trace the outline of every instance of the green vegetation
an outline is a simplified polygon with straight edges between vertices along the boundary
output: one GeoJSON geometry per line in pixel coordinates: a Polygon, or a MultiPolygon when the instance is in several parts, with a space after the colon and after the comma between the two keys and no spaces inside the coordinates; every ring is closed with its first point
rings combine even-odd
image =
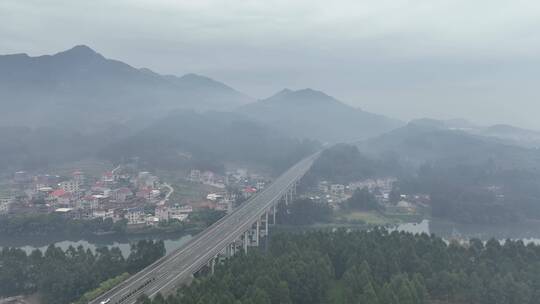
{"type": "Polygon", "coordinates": [[[162,241],[149,241],[144,240],[132,245],[130,254],[126,260],[117,247],[110,249],[106,247],[98,248],[95,253],[80,246],[76,248],[70,247],[65,251],[53,245],[49,246],[44,252],[37,250],[28,255],[23,250],[14,248],[3,248],[0,252],[0,297],[24,294],[39,293],[44,303],[59,304],[70,303],[82,297],[90,297],[112,287],[113,283],[121,282],[122,274],[128,272],[132,274],[147,266],[165,254],[165,247],[162,241]]]}
{"type": "Polygon", "coordinates": [[[32,214],[30,215],[6,216],[0,216],[0,234],[13,237],[18,236],[36,236],[52,234],[74,236],[82,236],[97,233],[121,233],[125,231],[126,225],[126,221],[113,222],[111,218],[105,219],[100,218],[89,220],[82,220],[70,219],[57,214],[32,214]]]}
{"type": "Polygon", "coordinates": [[[339,144],[323,151],[320,156],[314,163],[312,168],[305,178],[309,182],[315,182],[321,180],[328,180],[337,183],[346,184],[353,181],[379,176],[398,175],[402,170],[397,157],[393,154],[389,153],[385,154],[379,159],[371,158],[361,153],[356,146],[347,144],[339,144]]]}
{"type": "Polygon", "coordinates": [[[335,213],[335,222],[345,222],[361,224],[375,225],[379,225],[394,224],[399,222],[399,220],[388,217],[384,214],[380,212],[376,211],[357,211],[343,210],[335,213]]]}
{"type": "MultiPolygon", "coordinates": [[[[411,125],[370,141],[363,145],[363,153],[354,145],[340,144],[325,150],[314,164],[306,179],[306,184],[314,186],[317,181],[326,180],[336,183],[346,184],[355,181],[370,178],[390,176],[396,177],[398,181],[390,195],[391,202],[398,203],[400,194],[428,194],[432,204],[422,211],[430,211],[432,216],[462,223],[499,224],[531,219],[536,220],[540,219],[540,156],[537,150],[505,145],[461,132],[438,130],[411,125]]],[[[350,210],[375,210],[379,208],[369,197],[368,192],[358,192],[346,203],[350,210]]]]}
{"type": "Polygon", "coordinates": [[[296,200],[286,208],[278,208],[277,222],[281,224],[294,225],[311,225],[317,223],[329,222],[332,217],[332,209],[328,205],[315,202],[307,198],[296,200]]]}
{"type": "Polygon", "coordinates": [[[95,219],[87,220],[70,219],[57,214],[41,214],[10,216],[0,216],[0,234],[12,237],[41,236],[50,235],[70,237],[82,237],[97,234],[107,233],[128,234],[141,234],[165,232],[178,232],[202,229],[206,228],[225,215],[225,211],[219,211],[208,209],[203,209],[192,213],[188,222],[180,222],[176,220],[172,220],[167,222],[161,222],[157,227],[150,227],[138,228],[134,230],[127,228],[127,221],[125,220],[114,222],[110,218],[104,219],[99,218],[95,219]]]}
{"type": "Polygon", "coordinates": [[[80,299],[75,302],[75,304],[86,304],[97,297],[113,288],[128,278],[130,274],[126,272],[100,283],[99,287],[93,290],[86,292],[80,299]]]}
{"type": "Polygon", "coordinates": [[[175,295],[165,299],[158,297],[152,301],[141,299],[140,303],[165,304],[215,303],[226,304],[259,303],[271,304],[277,303],[303,304],[332,303],[394,304],[450,303],[469,304],[535,304],[540,295],[540,245],[525,245],[520,241],[507,241],[502,245],[493,239],[485,244],[478,240],[472,240],[470,245],[447,244],[440,238],[423,234],[417,235],[375,229],[371,231],[312,232],[301,234],[282,234],[272,237],[268,251],[264,252],[256,251],[234,257],[217,268],[215,275],[196,279],[190,286],[180,288],[175,295]]]}
{"type": "Polygon", "coordinates": [[[362,189],[356,189],[353,193],[352,197],[348,199],[345,203],[346,207],[352,210],[373,211],[380,211],[384,208],[378,202],[376,198],[366,187],[362,189]]]}
{"type": "Polygon", "coordinates": [[[210,209],[203,209],[198,211],[191,214],[190,220],[191,222],[200,223],[203,227],[204,228],[209,226],[220,219],[224,216],[226,215],[226,211],[210,209]]]}
{"type": "Polygon", "coordinates": [[[400,193],[430,193],[432,216],[463,223],[472,223],[491,224],[510,223],[525,219],[540,219],[540,172],[535,172],[533,168],[529,170],[508,170],[498,166],[495,162],[489,160],[477,165],[463,165],[449,166],[443,163],[439,163],[421,166],[417,174],[408,178],[401,179],[396,186],[400,193]]]}

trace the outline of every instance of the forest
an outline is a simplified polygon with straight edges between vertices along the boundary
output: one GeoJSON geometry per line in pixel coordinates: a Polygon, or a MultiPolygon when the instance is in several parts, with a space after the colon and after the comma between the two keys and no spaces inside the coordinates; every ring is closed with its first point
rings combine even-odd
{"type": "Polygon", "coordinates": [[[137,243],[132,244],[129,256],[125,258],[118,247],[109,248],[105,247],[97,248],[94,252],[81,246],[75,248],[70,246],[66,251],[51,244],[45,251],[36,250],[28,254],[21,249],[4,247],[0,252],[0,297],[4,297],[23,294],[32,294],[37,293],[45,304],[65,304],[74,302],[90,291],[99,287],[101,283],[119,276],[125,277],[126,273],[133,274],[165,255],[165,249],[163,241],[150,241],[142,240],[137,243]]]}
{"type": "Polygon", "coordinates": [[[357,146],[348,144],[337,144],[323,151],[320,156],[314,163],[312,168],[305,178],[307,182],[313,183],[320,180],[327,180],[336,183],[346,184],[350,182],[369,178],[385,176],[401,176],[405,170],[399,160],[398,155],[391,153],[382,153],[379,158],[368,156],[361,152],[357,146]]]}
{"type": "Polygon", "coordinates": [[[508,240],[503,243],[493,240],[484,243],[475,239],[464,245],[453,242],[448,243],[433,235],[417,235],[401,232],[376,229],[369,231],[351,231],[290,233],[273,236],[267,249],[254,249],[246,255],[238,255],[219,266],[213,276],[201,276],[189,286],[178,289],[176,294],[165,299],[159,296],[152,300],[140,298],[139,303],[150,304],[203,304],[207,303],[232,304],[312,304],[323,303],[404,304],[440,303],[463,304],[534,304],[540,296],[540,246],[508,240]]]}
{"type": "MultiPolygon", "coordinates": [[[[307,186],[314,187],[318,181],[326,180],[335,183],[347,184],[351,182],[378,177],[395,177],[397,181],[394,186],[394,194],[428,194],[431,198],[432,216],[462,223],[498,224],[540,219],[540,171],[530,157],[521,159],[509,152],[497,158],[475,154],[474,161],[457,158],[423,160],[414,166],[407,162],[404,155],[391,152],[382,152],[378,158],[362,152],[354,145],[340,144],[329,148],[322,152],[303,182],[307,186]]],[[[349,202],[364,210],[377,208],[369,208],[354,198],[349,202]]],[[[361,193],[357,193],[356,198],[361,198],[361,193]]]]}
{"type": "Polygon", "coordinates": [[[433,216],[463,223],[472,223],[493,224],[512,223],[529,219],[540,219],[540,172],[532,168],[526,170],[508,169],[503,168],[491,159],[476,165],[451,165],[441,162],[423,165],[418,169],[416,174],[399,180],[396,185],[396,190],[403,194],[416,193],[426,193],[430,195],[433,216]]]}

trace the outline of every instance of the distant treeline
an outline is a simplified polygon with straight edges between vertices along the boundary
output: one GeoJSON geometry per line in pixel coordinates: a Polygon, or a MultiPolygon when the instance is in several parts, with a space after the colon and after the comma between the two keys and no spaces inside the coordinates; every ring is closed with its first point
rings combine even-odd
{"type": "MultiPolygon", "coordinates": [[[[80,219],[73,219],[57,214],[52,213],[50,214],[40,214],[18,215],[0,216],[0,235],[6,236],[14,238],[21,237],[54,236],[77,237],[81,237],[98,234],[116,233],[119,234],[130,233],[133,231],[127,229],[127,220],[123,219],[115,222],[110,218],[80,219]]],[[[147,227],[137,232],[175,232],[184,231],[188,229],[195,229],[206,228],[225,215],[225,211],[206,209],[202,209],[191,214],[188,222],[180,222],[176,220],[161,222],[155,227],[147,227]]]]}
{"type": "Polygon", "coordinates": [[[294,225],[309,225],[319,223],[329,222],[331,220],[333,209],[326,204],[316,202],[308,198],[303,198],[294,201],[286,208],[278,208],[276,220],[279,224],[294,225]]]}
{"type": "Polygon", "coordinates": [[[376,230],[362,231],[313,232],[301,234],[282,234],[272,237],[268,252],[251,252],[247,255],[236,256],[217,268],[215,275],[197,279],[191,285],[179,289],[175,295],[168,298],[158,297],[153,300],[140,299],[140,303],[164,304],[212,304],[216,303],[227,304],[259,303],[268,304],[334,304],[351,303],[374,304],[420,304],[427,303],[500,304],[535,304],[540,296],[540,245],[525,245],[520,241],[507,241],[502,245],[493,239],[485,244],[478,240],[472,240],[469,246],[458,245],[454,243],[448,244],[438,237],[376,230]]]}
{"type": "Polygon", "coordinates": [[[99,218],[88,220],[80,220],[68,218],[58,214],[30,214],[28,215],[0,216],[0,234],[5,236],[16,237],[53,235],[60,235],[81,236],[98,233],[111,233],[109,232],[121,233],[125,232],[127,222],[122,220],[115,222],[110,218],[105,219],[99,218]]]}
{"type": "Polygon", "coordinates": [[[76,248],[70,247],[66,250],[51,245],[43,252],[36,250],[27,255],[23,250],[14,248],[3,248],[0,252],[0,297],[38,293],[44,303],[51,304],[63,304],[72,303],[87,292],[96,288],[103,282],[127,272],[133,274],[165,255],[165,249],[163,241],[149,241],[144,240],[132,245],[130,254],[127,258],[123,257],[121,251],[116,247],[109,249],[105,247],[99,248],[93,252],[80,246],[76,248]]]}
{"type": "Polygon", "coordinates": [[[499,168],[493,161],[487,161],[483,164],[473,165],[461,165],[447,166],[443,163],[427,164],[421,167],[414,176],[402,179],[396,185],[396,189],[401,193],[426,193],[431,195],[432,216],[450,219],[458,222],[491,224],[510,223],[525,219],[540,219],[540,173],[533,170],[516,170],[499,168]]]}
{"type": "Polygon", "coordinates": [[[331,182],[346,184],[350,182],[375,177],[396,176],[400,176],[406,172],[399,160],[399,158],[396,154],[388,153],[382,155],[378,158],[370,157],[360,152],[358,148],[354,145],[346,144],[338,144],[323,151],[320,156],[315,162],[312,168],[306,177],[307,182],[314,182],[322,180],[333,181],[331,182]]]}

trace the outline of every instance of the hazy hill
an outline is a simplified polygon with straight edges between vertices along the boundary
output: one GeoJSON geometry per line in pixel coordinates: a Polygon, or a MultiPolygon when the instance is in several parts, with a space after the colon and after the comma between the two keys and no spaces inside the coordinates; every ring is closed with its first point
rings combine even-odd
{"type": "Polygon", "coordinates": [[[492,140],[508,144],[532,148],[540,148],[540,132],[516,127],[508,125],[500,124],[489,126],[480,126],[463,119],[443,120],[425,118],[423,119],[414,120],[410,123],[420,126],[442,129],[453,130],[458,130],[466,132],[470,134],[488,137],[492,140]]]}
{"type": "Polygon", "coordinates": [[[486,136],[500,139],[512,144],[519,145],[527,147],[540,148],[540,132],[538,131],[524,129],[508,125],[499,124],[484,128],[479,130],[479,134],[486,136]]]}
{"type": "Polygon", "coordinates": [[[401,122],[378,115],[363,111],[345,104],[322,92],[309,89],[294,91],[286,89],[268,98],[255,103],[248,104],[240,107],[238,111],[289,134],[293,136],[317,139],[326,142],[339,142],[363,139],[384,133],[402,125],[401,122]]]}
{"type": "Polygon", "coordinates": [[[137,119],[146,119],[162,115],[173,109],[184,108],[225,110],[250,102],[251,98],[221,83],[205,77],[191,74],[180,77],[160,75],[147,69],[138,69],[119,61],[108,59],[86,46],[77,46],[69,50],[52,55],[33,57],[24,54],[6,55],[0,56],[0,105],[2,109],[1,120],[4,125],[38,125],[77,124],[87,123],[96,126],[109,121],[122,122],[137,119]]]}
{"type": "Polygon", "coordinates": [[[419,124],[412,122],[405,126],[359,144],[361,151],[373,155],[378,155],[391,153],[412,164],[421,164],[425,162],[434,162],[445,163],[449,165],[457,165],[476,164],[492,160],[498,165],[508,168],[540,169],[540,150],[527,148],[504,143],[497,139],[473,134],[459,130],[453,130],[419,124]]]}
{"type": "Polygon", "coordinates": [[[227,161],[242,162],[266,166],[279,171],[288,167],[310,153],[314,153],[318,146],[317,142],[296,140],[258,123],[252,121],[236,113],[218,112],[212,112],[198,113],[190,111],[176,111],[134,135],[118,141],[102,150],[101,156],[113,161],[117,161],[131,157],[137,157],[155,167],[164,167],[169,169],[177,167],[193,167],[217,170],[227,161]]]}

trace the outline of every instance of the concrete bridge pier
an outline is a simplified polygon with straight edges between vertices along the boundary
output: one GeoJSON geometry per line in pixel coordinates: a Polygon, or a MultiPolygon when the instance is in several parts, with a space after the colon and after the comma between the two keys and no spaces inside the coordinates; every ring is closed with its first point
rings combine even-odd
{"type": "Polygon", "coordinates": [[[247,254],[248,247],[248,243],[249,233],[248,231],[245,231],[243,237],[243,241],[244,253],[247,254]]]}
{"type": "Polygon", "coordinates": [[[277,203],[275,204],[273,204],[272,209],[273,209],[272,213],[273,219],[272,224],[275,225],[276,225],[276,211],[277,213],[276,207],[277,203]]]}
{"type": "Polygon", "coordinates": [[[266,211],[264,217],[264,235],[262,236],[267,237],[269,234],[269,225],[268,220],[269,222],[269,211],[266,211]]]}
{"type": "Polygon", "coordinates": [[[211,259],[211,274],[213,275],[215,272],[215,268],[216,260],[217,258],[215,257],[211,259]]]}

